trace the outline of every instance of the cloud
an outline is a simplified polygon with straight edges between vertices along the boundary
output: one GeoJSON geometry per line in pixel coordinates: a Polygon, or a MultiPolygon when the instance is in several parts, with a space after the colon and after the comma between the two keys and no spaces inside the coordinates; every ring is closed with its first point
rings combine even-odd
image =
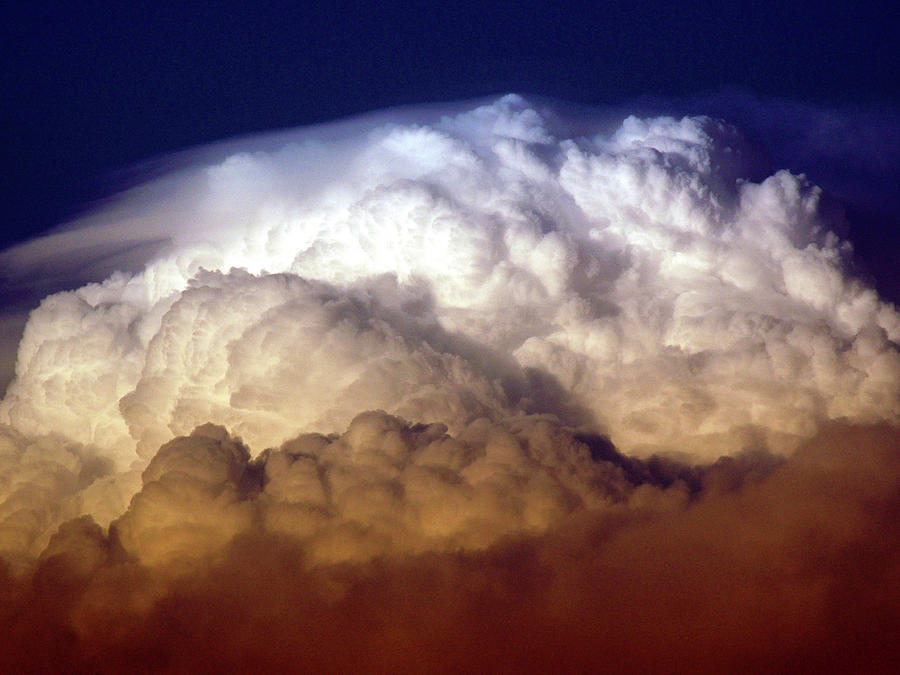
{"type": "Polygon", "coordinates": [[[384,408],[415,419],[438,419],[457,426],[480,416],[499,416],[509,408],[504,392],[469,359],[453,351],[452,338],[443,334],[432,316],[419,317],[383,306],[378,297],[385,291],[414,307],[426,307],[427,301],[417,289],[401,289],[389,280],[372,290],[346,291],[288,274],[256,276],[234,270],[229,274],[200,273],[167,312],[147,351],[143,371],[135,389],[120,400],[119,409],[141,452],[151,453],[173,433],[186,433],[205,420],[229,426],[257,449],[275,446],[302,429],[343,429],[360,410],[384,408]]]}
{"type": "Polygon", "coordinates": [[[74,517],[87,514],[104,526],[123,513],[131,497],[140,485],[140,470],[129,469],[116,472],[114,464],[94,448],[84,446],[54,435],[28,437],[5,425],[0,425],[0,556],[17,568],[27,565],[44,550],[51,536],[60,524],[74,517]]]}
{"type": "MultiPolygon", "coordinates": [[[[820,211],[820,189],[783,170],[756,183],[746,177],[753,162],[746,139],[726,123],[706,117],[625,119],[617,129],[569,137],[563,119],[514,95],[418,124],[402,116],[326,130],[254,139],[187,157],[179,169],[93,217],[97,223],[171,244],[137,273],[115,273],[105,281],[48,297],[31,316],[19,349],[16,378],[0,408],[1,419],[30,435],[52,430],[85,444],[99,445],[122,465],[208,420],[234,428],[259,452],[301,431],[340,431],[359,410],[378,408],[419,420],[464,424],[480,414],[498,420],[515,411],[569,413],[568,422],[593,424],[629,453],[686,452],[708,459],[757,445],[788,453],[830,418],[867,422],[898,417],[900,320],[894,308],[849,274],[850,247],[830,231],[831,215],[820,211]],[[562,393],[559,410],[535,409],[548,385],[562,393]]],[[[28,257],[13,250],[6,256],[21,263],[28,257]]]]}
{"type": "MultiPolygon", "coordinates": [[[[381,532],[397,528],[398,497],[414,513],[421,479],[408,468],[429,465],[433,443],[465,443],[445,437],[441,429],[409,426],[382,414],[366,414],[340,438],[304,436],[262,459],[264,470],[254,474],[245,448],[211,425],[164,446],[145,473],[143,489],[107,537],[88,518],[73,520],[58,530],[30,576],[2,579],[4,634],[15,636],[2,649],[3,667],[62,667],[107,672],[138,669],[212,671],[222,668],[281,668],[293,672],[353,668],[371,671],[525,668],[536,663],[575,669],[640,668],[669,672],[766,672],[787,665],[801,673],[828,667],[886,673],[898,655],[890,636],[900,622],[897,513],[900,481],[900,434],[896,427],[830,425],[787,461],[761,455],[725,459],[694,474],[694,490],[683,481],[630,484],[616,462],[595,462],[597,505],[569,508],[550,530],[505,528],[508,534],[485,547],[380,555],[354,564],[318,561],[314,536],[278,527],[278,519],[250,517],[250,506],[275,515],[275,503],[295,511],[292,524],[370,515],[381,532]],[[357,475],[341,479],[372,487],[404,455],[408,459],[405,491],[320,491],[325,460],[355,451],[357,475]],[[183,552],[179,565],[157,554],[162,550],[183,552]],[[167,518],[173,506],[185,517],[167,518]],[[330,515],[325,505],[343,505],[330,515]]],[[[557,486],[585,483],[586,447],[544,421],[532,420],[517,432],[519,455],[492,429],[494,449],[466,465],[465,452],[442,452],[437,455],[475,487],[478,479],[504,483],[504,492],[544,506],[557,486]],[[533,464],[522,455],[539,455],[541,439],[556,452],[533,464]],[[581,464],[572,475],[559,470],[562,456],[570,463],[581,454],[581,464]],[[517,471],[532,467],[524,482],[517,471]]],[[[527,514],[499,503],[497,496],[469,501],[485,513],[527,514]]],[[[451,525],[459,501],[429,499],[451,525]]],[[[466,491],[443,475],[435,480],[445,493],[466,491]]]]}
{"type": "Polygon", "coordinates": [[[124,549],[149,566],[208,556],[241,534],[257,529],[294,538],[306,547],[308,559],[317,563],[364,561],[374,556],[484,548],[506,537],[544,532],[576,512],[610,508],[626,502],[636,487],[645,482],[614,450],[606,459],[593,459],[591,442],[581,441],[548,417],[522,416],[497,425],[481,417],[454,438],[443,424],[413,425],[381,411],[359,414],[341,436],[301,435],[251,461],[247,447],[229,437],[223,428],[208,424],[162,446],[143,473],[143,486],[124,515],[111,525],[111,532],[124,549]]]}
{"type": "Polygon", "coordinates": [[[0,408],[0,627],[11,639],[0,656],[0,670],[372,670],[553,668],[749,671],[883,668],[896,654],[884,634],[900,623],[897,514],[900,402],[900,314],[854,275],[853,249],[840,235],[841,222],[811,180],[783,169],[762,176],[759,153],[737,127],[708,116],[609,119],[609,113],[563,110],[508,96],[479,104],[392,112],[346,123],[234,141],[179,155],[168,173],[130,191],[77,224],[1,254],[9,289],[30,288],[36,274],[53,290],[27,318],[12,381],[0,408]]]}

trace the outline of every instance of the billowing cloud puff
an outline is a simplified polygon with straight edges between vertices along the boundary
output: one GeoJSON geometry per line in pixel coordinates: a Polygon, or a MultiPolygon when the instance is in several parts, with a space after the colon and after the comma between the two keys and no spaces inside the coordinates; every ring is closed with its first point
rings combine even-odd
{"type": "Polygon", "coordinates": [[[122,547],[146,564],[155,566],[206,557],[232,541],[239,534],[259,530],[289,537],[306,547],[308,559],[316,563],[363,561],[375,556],[480,549],[511,536],[542,533],[577,513],[616,508],[634,498],[643,504],[648,498],[638,487],[674,486],[666,498],[682,505],[690,487],[674,471],[659,471],[654,475],[640,463],[630,463],[600,438],[577,438],[549,418],[526,416],[499,425],[482,418],[464,429],[459,437],[449,436],[445,425],[412,425],[380,411],[358,415],[341,436],[302,435],[251,460],[245,445],[230,438],[223,428],[207,424],[162,446],[143,473],[143,487],[111,530],[122,547]],[[607,447],[605,457],[592,456],[592,448],[607,447]]]}
{"type": "Polygon", "coordinates": [[[592,441],[584,444],[543,419],[503,428],[477,424],[469,441],[447,437],[441,428],[405,425],[395,418],[370,412],[356,420],[342,437],[304,436],[250,462],[246,448],[215,426],[200,428],[162,448],[144,474],[144,484],[125,515],[105,533],[86,516],[62,525],[28,576],[0,573],[0,627],[11,638],[0,647],[0,666],[6,670],[215,672],[223,669],[321,672],[324,669],[400,672],[552,668],[566,670],[640,669],[653,672],[771,672],[787,665],[796,672],[890,672],[898,656],[893,634],[900,623],[899,434],[896,427],[829,426],[789,460],[759,454],[727,458],[701,471],[631,461],[592,441]],[[477,549],[436,549],[419,555],[386,553],[382,544],[378,557],[334,564],[338,552],[367,550],[363,542],[390,533],[408,543],[453,532],[500,532],[502,522],[509,535],[477,549]],[[470,520],[473,510],[495,516],[478,524],[470,520]],[[577,491],[586,487],[596,496],[592,506],[577,491]],[[543,533],[539,524],[559,519],[543,533]],[[596,461],[585,451],[594,443],[596,461]]]}
{"type": "MultiPolygon", "coordinates": [[[[819,212],[819,189],[784,170],[756,184],[745,179],[746,141],[729,125],[706,117],[625,119],[617,130],[585,133],[591,120],[579,120],[579,136],[567,136],[568,122],[513,95],[493,103],[420,123],[387,120],[262,139],[212,150],[98,215],[84,231],[86,239],[118,223],[129,241],[170,236],[171,244],[136,274],[116,274],[104,282],[50,297],[33,313],[20,346],[16,378],[0,408],[1,419],[30,435],[52,430],[81,443],[99,445],[122,466],[153,453],[163,441],[209,420],[236,430],[257,453],[303,431],[340,432],[359,410],[379,408],[417,420],[462,425],[482,415],[498,421],[511,412],[553,412],[569,423],[592,425],[629,453],[684,452],[706,459],[756,446],[787,453],[831,418],[871,422],[900,416],[900,317],[845,271],[850,248],[829,230],[833,217],[819,212]]],[[[12,266],[29,257],[25,250],[6,254],[12,266]]]]}
{"type": "Polygon", "coordinates": [[[98,452],[96,448],[85,447],[57,436],[28,437],[5,425],[0,425],[0,557],[17,566],[27,564],[45,548],[50,537],[61,523],[84,514],[90,514],[93,519],[105,526],[124,511],[131,497],[140,485],[140,470],[133,469],[116,472],[113,463],[98,452]]]}
{"type": "MultiPolygon", "coordinates": [[[[378,301],[378,291],[343,291],[289,274],[257,276],[235,271],[227,275],[201,272],[168,311],[148,348],[144,368],[135,390],[121,399],[119,409],[140,452],[152,453],[173,433],[185,433],[207,420],[232,428],[255,448],[273,447],[300,430],[343,429],[360,410],[385,408],[415,419],[436,419],[459,425],[479,416],[498,417],[506,407],[504,391],[468,359],[453,351],[452,339],[441,332],[434,319],[423,320],[404,311],[391,310],[378,301]]],[[[414,308],[426,301],[412,294],[404,303],[414,308]]]]}

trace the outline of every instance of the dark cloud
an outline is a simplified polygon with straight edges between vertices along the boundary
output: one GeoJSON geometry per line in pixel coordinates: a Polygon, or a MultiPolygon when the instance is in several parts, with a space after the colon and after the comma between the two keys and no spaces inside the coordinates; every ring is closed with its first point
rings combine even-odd
{"type": "MultiPolygon", "coordinates": [[[[307,548],[296,538],[254,527],[200,555],[187,568],[145,567],[126,554],[120,541],[84,518],[64,524],[28,575],[2,578],[0,621],[7,637],[0,662],[8,670],[234,672],[257,670],[399,672],[597,670],[672,672],[822,672],[890,672],[899,653],[892,636],[900,625],[900,489],[900,433],[896,428],[832,425],[775,469],[767,458],[747,457],[702,470],[702,488],[673,502],[668,489],[643,483],[644,500],[613,511],[581,511],[545,535],[505,537],[486,549],[380,556],[364,562],[310,566],[307,548]],[[670,501],[661,510],[654,500],[670,501]]],[[[202,529],[190,526],[191,536],[206,541],[202,529]]],[[[221,523],[221,515],[207,513],[208,522],[221,523]]]]}

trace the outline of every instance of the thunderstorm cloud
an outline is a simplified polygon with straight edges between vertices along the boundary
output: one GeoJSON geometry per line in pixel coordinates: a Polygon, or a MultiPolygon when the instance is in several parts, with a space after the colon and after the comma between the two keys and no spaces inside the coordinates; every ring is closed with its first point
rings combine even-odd
{"type": "MultiPolygon", "coordinates": [[[[741,130],[716,117],[642,117],[566,111],[511,95],[490,102],[387,112],[353,121],[233,141],[176,155],[163,175],[133,188],[80,221],[0,254],[6,286],[55,289],[30,314],[18,343],[14,375],[0,406],[0,627],[15,639],[1,650],[0,669],[217,671],[223,669],[415,671],[642,668],[665,672],[884,669],[897,654],[889,636],[900,624],[900,313],[854,273],[854,254],[839,216],[809,178],[779,168],[759,178],[759,154],[741,130]]],[[[11,307],[4,320],[18,327],[22,307],[11,307]]]]}

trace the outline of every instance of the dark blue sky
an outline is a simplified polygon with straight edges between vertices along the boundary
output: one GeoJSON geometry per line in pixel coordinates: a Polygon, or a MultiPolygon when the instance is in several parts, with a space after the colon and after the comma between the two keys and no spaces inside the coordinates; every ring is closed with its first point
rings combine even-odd
{"type": "MultiPolygon", "coordinates": [[[[862,253],[873,260],[898,241],[893,233],[900,205],[889,203],[894,179],[900,177],[897,160],[858,159],[877,153],[896,155],[897,111],[900,106],[900,10],[895,2],[768,3],[764,2],[428,2],[329,2],[146,3],[70,2],[64,7],[7,9],[1,20],[4,180],[7,197],[0,247],[44,229],[72,214],[80,205],[116,187],[115,170],[150,156],[240,133],[310,123],[393,105],[464,98],[509,91],[557,97],[585,104],[622,104],[639,98],[659,106],[699,107],[701,98],[714,114],[730,115],[770,145],[779,143],[786,156],[772,158],[840,190],[845,165],[859,184],[879,183],[877,194],[852,205],[852,217],[873,224],[859,231],[862,253]],[[776,112],[758,104],[758,97],[783,99],[815,111],[840,111],[842,153],[784,150],[784,142],[802,146],[806,127],[796,128],[797,109],[782,104],[776,112]],[[867,124],[854,147],[855,128],[867,124]]],[[[879,277],[890,273],[896,247],[888,260],[874,263],[879,277]]]]}

